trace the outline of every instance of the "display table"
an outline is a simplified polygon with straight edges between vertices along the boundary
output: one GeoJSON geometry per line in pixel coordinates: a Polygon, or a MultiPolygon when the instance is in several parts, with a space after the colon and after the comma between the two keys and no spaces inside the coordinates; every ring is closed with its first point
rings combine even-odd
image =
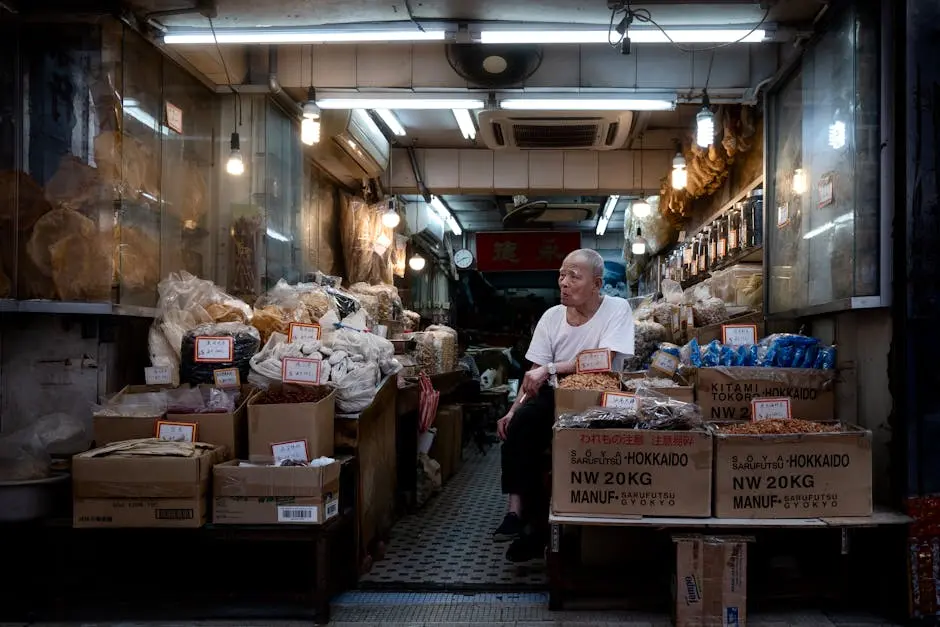
{"type": "Polygon", "coordinates": [[[579,593],[596,582],[582,583],[579,576],[580,560],[580,540],[572,538],[580,528],[594,527],[643,528],[650,530],[666,530],[673,532],[704,533],[718,533],[725,531],[740,535],[775,530],[837,530],[841,532],[841,556],[849,553],[850,530],[905,525],[913,521],[910,517],[891,510],[876,508],[871,516],[794,519],[687,518],[671,517],[626,517],[618,518],[555,514],[550,514],[550,543],[547,557],[549,579],[550,609],[557,610],[563,609],[567,593],[579,593]],[[575,529],[575,534],[566,534],[566,530],[575,529]]]}

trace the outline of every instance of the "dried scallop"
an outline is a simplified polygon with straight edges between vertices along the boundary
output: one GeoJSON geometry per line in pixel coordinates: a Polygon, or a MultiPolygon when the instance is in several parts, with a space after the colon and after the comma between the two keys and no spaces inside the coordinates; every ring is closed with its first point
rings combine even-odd
{"type": "Polygon", "coordinates": [[[111,248],[113,244],[110,233],[96,233],[88,235],[78,232],[60,240],[52,246],[50,252],[53,271],[53,278],[59,298],[64,301],[110,301],[113,274],[111,248]]]}
{"type": "Polygon", "coordinates": [[[28,253],[38,270],[46,276],[53,276],[52,247],[58,242],[66,238],[78,235],[90,239],[97,231],[96,225],[92,220],[73,210],[61,208],[52,210],[41,217],[36,223],[27,246],[28,253]]]}

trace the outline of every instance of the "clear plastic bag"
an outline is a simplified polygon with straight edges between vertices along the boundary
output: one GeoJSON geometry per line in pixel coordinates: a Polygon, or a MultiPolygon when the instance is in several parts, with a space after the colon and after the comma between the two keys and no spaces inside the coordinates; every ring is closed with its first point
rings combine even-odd
{"type": "Polygon", "coordinates": [[[80,419],[66,413],[54,413],[40,417],[29,425],[11,433],[0,436],[0,481],[25,481],[45,478],[51,474],[51,454],[73,454],[87,450],[89,443],[86,424],[80,419]]]}
{"type": "Polygon", "coordinates": [[[345,414],[356,414],[361,412],[369,406],[377,393],[377,385],[380,379],[380,371],[378,365],[374,363],[366,363],[361,366],[349,371],[335,382],[335,395],[337,412],[345,414]]]}

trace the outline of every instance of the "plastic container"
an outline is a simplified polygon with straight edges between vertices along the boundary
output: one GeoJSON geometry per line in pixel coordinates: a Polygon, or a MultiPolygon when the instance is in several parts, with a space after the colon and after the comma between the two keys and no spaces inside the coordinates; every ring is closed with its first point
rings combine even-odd
{"type": "Polygon", "coordinates": [[[728,305],[741,306],[748,306],[747,288],[754,276],[763,274],[763,268],[761,264],[738,264],[724,270],[713,273],[711,281],[711,290],[713,295],[722,298],[728,305]]]}

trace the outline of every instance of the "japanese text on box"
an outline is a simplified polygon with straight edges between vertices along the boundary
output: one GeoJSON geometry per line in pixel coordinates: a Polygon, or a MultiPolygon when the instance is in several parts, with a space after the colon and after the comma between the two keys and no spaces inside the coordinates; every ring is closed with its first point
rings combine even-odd
{"type": "Polygon", "coordinates": [[[238,368],[226,368],[213,371],[214,382],[215,386],[224,389],[240,388],[240,374],[238,368]]]}
{"type": "Polygon", "coordinates": [[[300,358],[292,358],[288,357],[283,359],[282,364],[282,380],[286,383],[294,383],[311,385],[315,385],[319,383],[321,368],[321,361],[319,360],[300,358]]]}
{"type": "Polygon", "coordinates": [[[170,366],[152,366],[145,368],[145,383],[148,385],[168,385],[172,384],[172,372],[170,366]]]}
{"type": "Polygon", "coordinates": [[[178,442],[196,442],[197,423],[185,423],[162,421],[156,422],[156,436],[158,439],[178,442]]]}
{"type": "Polygon", "coordinates": [[[281,465],[284,461],[301,462],[307,463],[309,460],[306,440],[297,440],[295,441],[288,441],[272,444],[272,453],[275,465],[281,465]]]}
{"type": "Polygon", "coordinates": [[[606,349],[591,350],[583,351],[578,355],[576,367],[578,373],[606,372],[611,370],[612,360],[610,351],[606,349]]]}
{"type": "Polygon", "coordinates": [[[723,343],[728,346],[734,348],[741,346],[747,346],[757,344],[757,325],[722,325],[722,329],[723,343]]]}
{"type": "Polygon", "coordinates": [[[752,400],[752,421],[759,421],[777,419],[782,419],[787,420],[791,418],[791,400],[788,398],[764,398],[752,400]]]}
{"type": "Polygon", "coordinates": [[[289,326],[288,335],[288,342],[292,343],[296,342],[301,343],[317,341],[321,340],[321,327],[317,324],[309,324],[292,322],[289,326]]]}
{"type": "Polygon", "coordinates": [[[200,362],[206,362],[227,363],[233,361],[233,337],[200,336],[195,338],[195,361],[200,362]]]}
{"type": "Polygon", "coordinates": [[[606,392],[603,398],[603,407],[608,408],[612,408],[628,410],[635,410],[637,406],[637,400],[635,395],[626,393],[606,392]]]}

